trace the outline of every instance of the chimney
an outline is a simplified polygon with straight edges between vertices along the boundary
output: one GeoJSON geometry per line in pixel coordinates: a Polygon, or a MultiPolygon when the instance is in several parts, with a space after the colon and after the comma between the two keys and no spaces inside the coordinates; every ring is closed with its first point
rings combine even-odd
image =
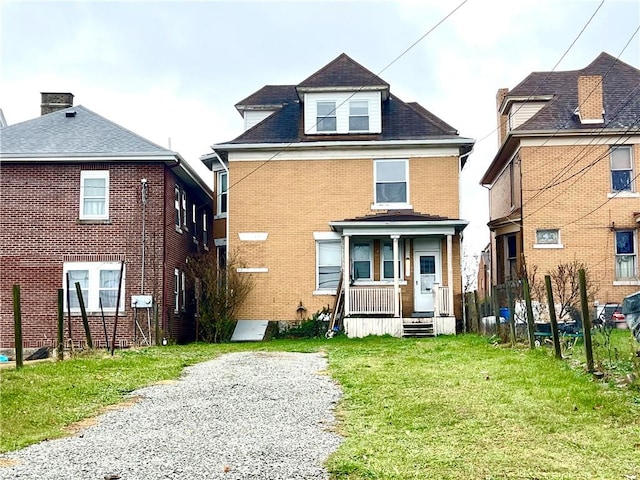
{"type": "Polygon", "coordinates": [[[44,115],[73,106],[73,99],[74,95],[70,93],[59,93],[41,92],[41,115],[44,115]]]}
{"type": "Polygon", "coordinates": [[[578,105],[576,111],[582,124],[597,124],[604,123],[603,85],[602,76],[596,75],[591,76],[578,76],[578,105]]]}
{"type": "Polygon", "coordinates": [[[498,146],[502,145],[503,142],[506,136],[508,125],[508,114],[504,115],[501,114],[500,111],[505,98],[509,92],[509,88],[501,88],[497,90],[496,99],[496,104],[498,115],[497,114],[498,128],[498,146]]]}

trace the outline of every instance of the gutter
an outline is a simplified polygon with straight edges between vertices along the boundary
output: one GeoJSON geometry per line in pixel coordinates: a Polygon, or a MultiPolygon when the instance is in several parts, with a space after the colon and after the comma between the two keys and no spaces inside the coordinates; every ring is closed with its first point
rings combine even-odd
{"type": "Polygon", "coordinates": [[[232,143],[212,145],[213,150],[222,150],[226,151],[256,149],[272,150],[309,149],[311,150],[321,148],[341,148],[341,149],[353,147],[367,148],[392,147],[421,146],[454,146],[458,147],[468,145],[472,146],[476,143],[474,139],[464,138],[453,138],[425,140],[396,140],[374,141],[370,140],[356,141],[340,140],[342,141],[320,141],[277,143],[246,143],[232,144],[232,143]]]}

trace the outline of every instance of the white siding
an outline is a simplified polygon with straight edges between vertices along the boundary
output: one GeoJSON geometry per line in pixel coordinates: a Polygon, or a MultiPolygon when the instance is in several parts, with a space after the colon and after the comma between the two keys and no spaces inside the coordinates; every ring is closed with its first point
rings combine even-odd
{"type": "Polygon", "coordinates": [[[546,102],[514,102],[511,107],[509,113],[509,121],[508,130],[515,129],[533,117],[540,109],[546,105],[546,102]]]}
{"type": "Polygon", "coordinates": [[[305,94],[304,105],[305,134],[317,134],[316,125],[317,120],[316,113],[316,104],[320,101],[333,101],[336,105],[336,124],[337,132],[325,132],[344,134],[349,133],[349,101],[354,100],[363,100],[368,101],[369,107],[369,128],[368,133],[381,133],[382,129],[381,110],[381,92],[377,91],[365,91],[361,92],[335,92],[311,93],[305,94]]]}
{"type": "Polygon", "coordinates": [[[251,110],[244,111],[244,127],[245,131],[249,129],[269,116],[275,111],[273,110],[259,110],[255,111],[251,110]]]}

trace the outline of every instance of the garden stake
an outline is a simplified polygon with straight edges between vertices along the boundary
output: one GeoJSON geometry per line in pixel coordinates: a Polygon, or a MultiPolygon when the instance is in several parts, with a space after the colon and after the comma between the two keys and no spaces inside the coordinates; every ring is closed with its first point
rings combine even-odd
{"type": "Polygon", "coordinates": [[[545,284],[549,309],[550,316],[550,320],[552,332],[552,336],[554,345],[555,357],[558,359],[562,359],[562,355],[558,333],[558,325],[556,316],[555,305],[552,288],[551,279],[550,275],[545,275],[545,284]]]}

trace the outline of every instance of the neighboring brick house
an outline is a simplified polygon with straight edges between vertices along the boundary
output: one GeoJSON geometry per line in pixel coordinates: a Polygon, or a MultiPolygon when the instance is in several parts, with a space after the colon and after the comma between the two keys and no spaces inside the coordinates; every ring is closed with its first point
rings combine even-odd
{"type": "Polygon", "coordinates": [[[589,281],[598,287],[596,302],[621,302],[623,297],[640,289],[640,277],[638,271],[638,237],[640,201],[638,174],[640,170],[640,70],[602,52],[590,65],[579,71],[533,72],[512,90],[499,89],[497,97],[500,148],[480,182],[489,189],[492,272],[493,285],[518,277],[525,264],[529,272],[536,268],[540,277],[560,264],[576,260],[588,266],[589,281]]]}
{"type": "Polygon", "coordinates": [[[344,327],[350,336],[385,333],[400,336],[409,328],[423,325],[425,333],[453,333],[462,314],[461,233],[468,222],[459,218],[459,177],[474,142],[416,103],[406,103],[391,94],[388,83],[343,54],[297,85],[267,85],[235,105],[245,120],[245,132],[233,140],[212,146],[214,153],[200,157],[229,187],[223,194],[227,214],[224,237],[216,239],[246,263],[241,272],[254,275],[255,287],[239,313],[239,319],[288,322],[311,316],[325,307],[334,308],[336,294],[343,300],[344,327]]]}
{"type": "Polygon", "coordinates": [[[74,282],[80,282],[88,315],[94,346],[104,346],[106,342],[102,317],[103,311],[109,343],[112,338],[122,261],[124,265],[119,303],[116,346],[121,347],[155,342],[155,309],[157,305],[161,335],[183,342],[195,339],[193,296],[186,281],[185,262],[188,254],[210,246],[212,192],[179,154],[161,147],[102,117],[82,106],[73,106],[72,94],[42,93],[42,117],[0,128],[0,348],[14,348],[12,285],[20,285],[24,347],[55,346],[57,331],[57,290],[65,289],[65,340],[69,346],[69,309],[73,343],[78,347],[85,339],[74,282]],[[153,305],[149,310],[142,302],[147,299],[138,295],[152,296],[153,305]],[[67,277],[71,288],[67,306],[67,277]]]}

